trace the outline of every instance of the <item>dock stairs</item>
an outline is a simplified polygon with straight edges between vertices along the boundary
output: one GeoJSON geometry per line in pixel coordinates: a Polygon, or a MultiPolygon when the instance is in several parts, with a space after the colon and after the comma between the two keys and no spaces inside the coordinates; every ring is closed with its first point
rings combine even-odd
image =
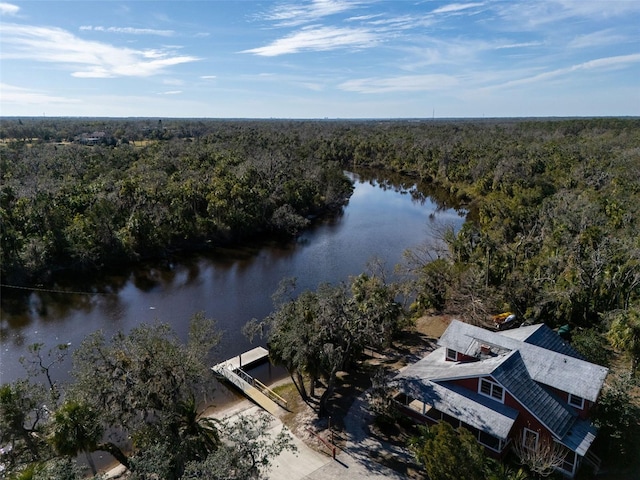
{"type": "Polygon", "coordinates": [[[273,415],[276,416],[280,408],[288,409],[286,400],[274,392],[261,382],[244,371],[242,367],[247,368],[254,364],[268,360],[268,350],[262,347],[256,347],[256,348],[213,366],[212,369],[217,376],[226,380],[241,391],[263,409],[273,415]]]}

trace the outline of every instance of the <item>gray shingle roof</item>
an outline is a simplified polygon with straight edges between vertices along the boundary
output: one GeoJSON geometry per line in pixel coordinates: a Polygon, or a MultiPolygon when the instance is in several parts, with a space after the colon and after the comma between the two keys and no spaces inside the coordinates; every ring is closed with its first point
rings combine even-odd
{"type": "Polygon", "coordinates": [[[577,419],[574,423],[569,431],[561,441],[564,445],[581,456],[585,455],[596,437],[597,428],[593,427],[588,420],[577,419]]]}
{"type": "Polygon", "coordinates": [[[432,382],[423,378],[409,367],[395,378],[394,381],[399,390],[413,398],[418,399],[442,412],[458,419],[467,424],[503,440],[507,439],[510,431],[518,415],[516,410],[470,390],[445,382],[432,382]]]}
{"type": "MultiPolygon", "coordinates": [[[[403,392],[432,405],[436,408],[458,418],[464,422],[486,431],[486,427],[477,426],[478,420],[473,416],[479,413],[469,404],[474,402],[492,406],[499,411],[504,408],[515,411],[494,400],[450,383],[451,380],[466,378],[491,376],[560,439],[566,434],[576,417],[571,411],[542,387],[532,380],[518,351],[513,351],[508,354],[488,358],[477,362],[461,363],[445,361],[445,348],[439,348],[418,362],[405,368],[396,378],[403,392]],[[447,402],[462,402],[459,404],[447,405],[447,402]]],[[[484,423],[500,422],[500,428],[506,428],[506,419],[496,418],[494,413],[483,412],[491,417],[485,418],[484,423]]],[[[516,418],[501,411],[508,418],[516,418]]]]}
{"type": "Polygon", "coordinates": [[[508,337],[549,350],[579,359],[584,360],[586,359],[566,342],[555,332],[544,324],[538,324],[499,332],[499,334],[508,337]]]}
{"type": "Polygon", "coordinates": [[[451,382],[458,379],[490,376],[540,421],[566,446],[583,457],[595,439],[596,430],[588,421],[579,419],[573,410],[541,385],[548,385],[593,401],[597,398],[608,370],[572,355],[571,347],[556,339],[557,335],[546,326],[533,326],[496,333],[453,320],[438,343],[442,346],[418,362],[405,368],[394,380],[399,389],[413,398],[418,399],[467,424],[502,439],[506,439],[518,415],[518,411],[493,399],[451,382]],[[446,362],[446,347],[480,359],[475,362],[446,362]]]}
{"type": "Polygon", "coordinates": [[[500,357],[491,358],[481,362],[458,363],[458,362],[445,361],[445,348],[439,348],[434,351],[419,361],[407,367],[399,374],[397,378],[409,377],[415,379],[425,379],[435,381],[441,381],[482,376],[484,375],[488,376],[504,359],[500,357]]]}
{"type": "MultiPolygon", "coordinates": [[[[511,330],[509,335],[491,331],[454,320],[439,340],[438,344],[472,356],[478,356],[480,352],[480,346],[485,344],[501,352],[507,350],[518,350],[530,376],[535,381],[592,401],[596,401],[609,369],[595,364],[524,341],[519,338],[524,333],[528,338],[536,332],[528,327],[524,327],[527,331],[523,332],[518,329],[511,330]]],[[[547,338],[549,334],[541,334],[540,339],[547,338]]]]}
{"type": "Polygon", "coordinates": [[[575,420],[576,414],[572,412],[537,383],[531,379],[519,351],[516,350],[506,356],[504,360],[492,373],[492,377],[498,382],[529,411],[560,439],[564,437],[575,420]]]}

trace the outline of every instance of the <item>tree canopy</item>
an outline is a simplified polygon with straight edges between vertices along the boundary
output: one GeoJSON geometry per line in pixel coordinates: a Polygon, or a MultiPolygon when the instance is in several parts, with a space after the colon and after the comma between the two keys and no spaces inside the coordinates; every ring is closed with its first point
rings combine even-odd
{"type": "Polygon", "coordinates": [[[365,347],[378,348],[387,347],[402,325],[403,313],[401,306],[395,299],[394,290],[379,277],[362,274],[352,279],[349,286],[343,284],[337,285],[321,284],[315,292],[305,291],[295,298],[287,298],[286,288],[276,300],[276,310],[263,321],[267,325],[270,354],[273,361],[286,367],[303,398],[309,399],[304,380],[305,375],[309,377],[312,395],[316,381],[321,378],[326,382],[326,388],[320,399],[319,415],[324,415],[335,385],[338,372],[351,368],[365,347]]]}
{"type": "MultiPolygon", "coordinates": [[[[252,121],[56,119],[0,119],[0,270],[3,280],[44,279],[57,268],[97,268],[184,249],[200,249],[266,235],[295,235],[319,214],[343,206],[352,189],[342,169],[375,168],[404,175],[402,182],[425,181],[440,187],[467,209],[467,220],[459,231],[443,226],[432,237],[430,255],[408,251],[405,269],[412,278],[405,290],[413,301],[411,315],[442,310],[482,324],[493,314],[508,311],[530,322],[573,326],[575,346],[600,363],[607,363],[606,343],[629,356],[634,371],[638,362],[638,316],[640,301],[640,119],[600,119],[417,121],[252,121]],[[88,145],[84,133],[102,131],[100,143],[88,145]]],[[[215,335],[197,335],[184,347],[167,327],[144,325],[108,340],[98,333],[88,338],[75,356],[75,385],[62,393],[48,373],[65,349],[46,360],[36,345],[31,352],[32,371],[47,376],[48,390],[26,380],[2,386],[0,391],[1,441],[12,446],[6,458],[13,469],[57,457],[45,431],[51,420],[44,403],[61,408],[58,425],[86,424],[86,431],[71,445],[58,445],[59,452],[93,448],[93,426],[84,422],[83,410],[95,412],[100,425],[132,436],[133,456],[110,450],[141,472],[155,461],[165,476],[175,475],[192,462],[206,461],[222,447],[215,435],[218,427],[202,422],[193,409],[193,400],[205,394],[195,372],[202,367],[201,358],[215,342],[215,335]],[[174,445],[184,445],[189,454],[174,455],[174,445]],[[159,430],[169,432],[167,442],[157,442],[159,430]],[[204,452],[189,439],[204,438],[204,452]]],[[[326,383],[319,410],[325,410],[339,371],[350,367],[364,347],[385,345],[402,324],[401,310],[395,299],[398,289],[375,275],[363,275],[343,285],[320,285],[317,290],[277,297],[274,312],[265,319],[273,359],[287,368],[305,398],[307,394],[304,379],[309,379],[311,396],[317,379],[326,383]]],[[[606,389],[602,409],[626,403],[629,398],[606,389]]],[[[606,423],[616,415],[604,410],[603,429],[616,439],[625,428],[606,423]]],[[[62,469],[67,463],[57,461],[51,468],[62,469]]]]}
{"type": "Polygon", "coordinates": [[[420,435],[414,438],[412,442],[412,449],[417,459],[425,468],[427,474],[431,480],[457,480],[461,478],[472,480],[485,480],[485,467],[486,461],[483,449],[470,432],[462,428],[455,430],[448,422],[441,422],[433,426],[422,428],[420,435]]]}
{"type": "MultiPolygon", "coordinates": [[[[267,124],[210,123],[198,135],[148,136],[143,143],[134,144],[122,141],[124,131],[116,142],[90,146],[78,141],[56,142],[37,137],[26,143],[17,131],[9,144],[3,144],[0,168],[1,272],[4,278],[43,278],[52,268],[83,269],[101,269],[113,262],[135,261],[141,258],[156,257],[178,250],[204,250],[217,245],[246,240],[265,235],[292,236],[307,226],[313,216],[339,208],[349,197],[352,187],[338,163],[318,154],[309,142],[267,124]]],[[[141,127],[134,121],[123,126],[115,121],[107,122],[103,127],[114,135],[120,130],[141,127]]],[[[96,128],[77,119],[74,128],[96,128]]]]}
{"type": "MultiPolygon", "coordinates": [[[[86,455],[94,475],[96,471],[91,453],[97,451],[107,452],[131,471],[133,479],[163,478],[168,480],[182,478],[187,465],[191,472],[207,462],[216,462],[224,452],[235,452],[239,479],[259,478],[269,465],[271,457],[293,446],[284,432],[272,438],[268,433],[269,421],[263,417],[233,423],[217,421],[202,415],[201,407],[209,403],[214,379],[210,369],[211,351],[221,339],[213,321],[198,313],[192,316],[189,340],[183,344],[166,324],[141,324],[126,334],[121,332],[108,340],[99,332],[89,336],[73,354],[72,384],[56,386],[57,395],[53,395],[34,377],[2,385],[0,389],[0,444],[3,450],[0,460],[7,478],[48,478],[79,479],[85,477],[75,459],[80,452],[86,455]]],[[[44,365],[48,368],[31,372],[48,377],[55,364],[36,361],[37,365],[44,365]]],[[[44,355],[37,346],[30,350],[41,361],[44,355]]]]}

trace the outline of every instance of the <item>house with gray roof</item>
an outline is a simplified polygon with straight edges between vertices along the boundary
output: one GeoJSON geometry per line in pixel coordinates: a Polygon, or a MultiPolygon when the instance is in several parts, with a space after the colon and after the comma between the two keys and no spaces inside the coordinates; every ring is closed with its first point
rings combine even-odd
{"type": "Polygon", "coordinates": [[[492,331],[454,320],[438,341],[438,348],[416,363],[405,368],[393,381],[398,391],[396,399],[405,413],[422,422],[448,421],[455,427],[463,427],[471,432],[493,457],[502,458],[517,442],[526,448],[536,448],[546,442],[553,442],[565,458],[558,470],[572,478],[581,464],[586,461],[597,468],[600,460],[589,450],[596,437],[597,429],[589,422],[589,412],[597,400],[609,369],[587,361],[551,329],[542,324],[501,331],[492,331]]]}

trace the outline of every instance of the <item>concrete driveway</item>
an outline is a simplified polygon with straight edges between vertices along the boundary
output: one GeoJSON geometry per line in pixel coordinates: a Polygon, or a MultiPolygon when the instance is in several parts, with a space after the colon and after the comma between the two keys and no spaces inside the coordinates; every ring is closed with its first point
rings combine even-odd
{"type": "MultiPolygon", "coordinates": [[[[366,397],[362,396],[353,403],[345,419],[345,430],[343,434],[347,440],[345,448],[338,451],[335,461],[330,455],[319,452],[313,449],[289,432],[293,442],[297,448],[297,452],[284,452],[273,461],[272,466],[267,475],[270,480],[333,480],[337,479],[352,480],[375,480],[392,479],[403,480],[404,476],[372,460],[371,451],[389,451],[395,448],[383,444],[368,435],[366,427],[373,419],[367,408],[366,397]]],[[[282,430],[282,422],[275,417],[269,432],[274,436],[282,430]]],[[[233,413],[236,414],[251,415],[261,411],[258,406],[250,406],[244,410],[233,413]]],[[[394,454],[401,457],[409,454],[396,448],[394,454]]]]}

